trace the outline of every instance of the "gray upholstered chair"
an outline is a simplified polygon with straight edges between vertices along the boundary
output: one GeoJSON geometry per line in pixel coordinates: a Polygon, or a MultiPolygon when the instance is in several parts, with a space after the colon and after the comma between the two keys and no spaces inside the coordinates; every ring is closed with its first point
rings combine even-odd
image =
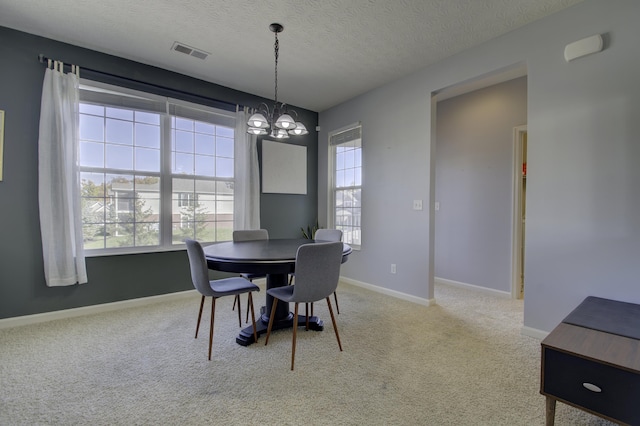
{"type": "MultiPolygon", "coordinates": [[[[268,294],[274,298],[265,342],[265,346],[269,340],[278,301],[295,302],[291,365],[291,371],[294,367],[298,311],[298,303],[312,303],[325,298],[327,302],[340,352],[342,348],[338,331],[329,296],[337,289],[343,252],[343,244],[339,242],[318,243],[306,244],[299,247],[297,252],[295,269],[296,273],[295,285],[278,287],[267,290],[268,294]]],[[[307,330],[309,316],[307,314],[307,330]]]]}
{"type": "MultiPolygon", "coordinates": [[[[232,238],[234,242],[248,241],[263,240],[269,240],[269,235],[267,229],[255,229],[253,230],[234,230],[232,234],[232,238]]],[[[254,278],[255,279],[264,278],[267,276],[263,274],[242,273],[241,276],[247,279],[252,282],[254,278]]],[[[240,296],[236,295],[232,309],[236,310],[235,309],[237,304],[239,310],[238,312],[240,318],[240,296]]],[[[249,311],[249,307],[247,304],[246,322],[248,322],[249,311]]]]}
{"type": "Polygon", "coordinates": [[[186,243],[193,285],[202,296],[201,300],[196,329],[195,338],[197,338],[202,315],[205,297],[212,297],[212,308],[210,321],[209,340],[208,359],[211,360],[214,325],[215,305],[216,299],[226,296],[236,296],[243,293],[248,293],[248,298],[252,316],[254,338],[257,342],[257,332],[255,322],[255,315],[253,306],[252,291],[259,291],[259,287],[244,278],[238,277],[234,277],[217,280],[209,280],[208,269],[203,249],[201,245],[197,241],[188,239],[186,243]]]}
{"type": "MultiPolygon", "coordinates": [[[[317,229],[314,235],[314,240],[317,241],[332,241],[330,242],[342,241],[343,234],[341,230],[335,229],[317,229]]],[[[333,293],[336,306],[336,310],[337,314],[340,314],[337,296],[337,292],[333,293]]],[[[289,283],[291,286],[295,274],[291,274],[289,283]]],[[[313,304],[311,304],[311,314],[313,317],[313,304]]]]}

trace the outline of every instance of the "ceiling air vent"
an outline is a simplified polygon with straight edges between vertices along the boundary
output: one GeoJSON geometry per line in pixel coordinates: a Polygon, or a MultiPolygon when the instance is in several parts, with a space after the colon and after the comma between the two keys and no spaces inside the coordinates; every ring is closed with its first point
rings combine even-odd
{"type": "Polygon", "coordinates": [[[202,60],[206,59],[210,55],[207,52],[194,48],[182,43],[175,41],[171,49],[175,51],[189,55],[202,60]]]}

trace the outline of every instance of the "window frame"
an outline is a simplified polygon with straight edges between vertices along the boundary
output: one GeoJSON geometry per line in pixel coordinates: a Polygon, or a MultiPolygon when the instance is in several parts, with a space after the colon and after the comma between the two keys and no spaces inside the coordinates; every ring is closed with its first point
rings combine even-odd
{"type": "MultiPolygon", "coordinates": [[[[126,175],[133,177],[159,177],[158,244],[117,247],[84,248],[86,257],[159,252],[184,250],[184,243],[174,243],[176,236],[173,229],[174,225],[184,222],[181,215],[179,222],[174,221],[174,204],[179,205],[178,195],[173,193],[173,179],[185,179],[194,181],[194,191],[191,200],[198,200],[197,182],[209,181],[217,188],[220,182],[234,186],[238,172],[235,157],[236,131],[235,127],[236,117],[234,112],[128,88],[87,79],[80,79],[81,90],[80,103],[152,113],[160,115],[160,148],[159,171],[138,170],[135,163],[128,169],[109,169],[103,161],[103,167],[90,167],[81,165],[78,156],[79,176],[83,173],[100,173],[106,176],[112,173],[126,175]],[[231,161],[233,173],[231,177],[208,176],[196,175],[195,167],[190,173],[178,173],[173,170],[172,156],[175,145],[173,141],[172,117],[176,117],[228,128],[233,147],[231,161]],[[116,102],[121,97],[125,100],[123,105],[116,102]]],[[[199,240],[204,242],[227,241],[216,236],[218,222],[217,209],[213,213],[214,219],[206,222],[214,228],[214,241],[199,240]]],[[[215,153],[211,156],[214,162],[220,157],[215,153]]],[[[231,214],[231,231],[233,228],[233,214],[231,214]]],[[[217,127],[213,135],[215,146],[217,127]]],[[[101,143],[107,144],[106,134],[101,143]]],[[[109,196],[105,193],[104,200],[108,200],[109,196]]],[[[105,216],[104,225],[109,223],[105,216]]],[[[232,188],[232,201],[235,194],[232,188]]],[[[194,159],[197,154],[194,147],[194,159]]],[[[217,190],[214,194],[217,201],[217,190]]],[[[141,223],[136,221],[134,226],[141,223]]],[[[129,201],[135,203],[133,198],[129,201]]]]}
{"type": "Polygon", "coordinates": [[[349,238],[344,239],[345,233],[341,226],[337,225],[336,212],[336,183],[337,166],[336,161],[336,149],[341,143],[332,143],[332,140],[341,134],[357,130],[359,133],[359,138],[346,141],[343,143],[348,143],[356,140],[360,141],[360,148],[361,153],[360,158],[361,162],[359,167],[361,172],[360,179],[360,185],[355,185],[341,188],[359,189],[362,197],[364,185],[364,160],[362,156],[362,125],[360,121],[329,132],[328,137],[328,199],[327,226],[331,228],[343,230],[343,241],[351,246],[355,250],[360,250],[363,243],[362,238],[363,234],[362,227],[362,211],[363,213],[362,198],[360,201],[360,224],[356,227],[350,227],[358,229],[360,236],[360,244],[349,242],[349,238]]]}

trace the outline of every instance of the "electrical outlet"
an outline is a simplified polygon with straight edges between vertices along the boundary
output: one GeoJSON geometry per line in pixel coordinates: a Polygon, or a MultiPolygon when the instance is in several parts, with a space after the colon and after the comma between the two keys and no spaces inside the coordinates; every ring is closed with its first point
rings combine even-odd
{"type": "Polygon", "coordinates": [[[440,203],[441,202],[437,201],[435,203],[435,211],[439,211],[440,207],[440,203]]]}
{"type": "Polygon", "coordinates": [[[423,204],[422,200],[413,200],[413,210],[422,210],[423,208],[423,204]]]}
{"type": "Polygon", "coordinates": [[[390,270],[391,274],[396,274],[396,264],[391,264],[391,266],[390,270]]]}

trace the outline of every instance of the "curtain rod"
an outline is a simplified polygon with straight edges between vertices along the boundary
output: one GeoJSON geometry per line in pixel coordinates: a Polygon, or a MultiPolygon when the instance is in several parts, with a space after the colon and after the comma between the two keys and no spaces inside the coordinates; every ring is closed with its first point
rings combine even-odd
{"type": "MultiPolygon", "coordinates": [[[[231,111],[235,111],[239,108],[243,108],[245,106],[211,98],[197,94],[152,83],[145,82],[140,80],[129,78],[99,70],[89,68],[80,66],[80,70],[82,70],[120,80],[122,80],[162,90],[180,94],[195,98],[202,99],[214,104],[223,109],[231,111]]],[[[57,61],[47,57],[43,54],[39,54],[38,57],[40,63],[46,63],[49,61],[57,61]]],[[[65,66],[70,66],[72,65],[64,63],[65,66]]]]}

